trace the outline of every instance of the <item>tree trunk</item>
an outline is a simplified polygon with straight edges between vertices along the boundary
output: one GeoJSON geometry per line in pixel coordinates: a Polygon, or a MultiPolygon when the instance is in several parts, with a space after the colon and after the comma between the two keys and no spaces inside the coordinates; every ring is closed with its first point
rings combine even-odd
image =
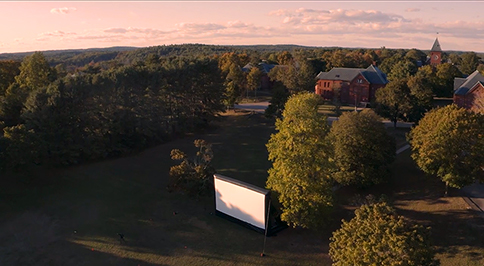
{"type": "Polygon", "coordinates": [[[445,192],[444,197],[447,197],[448,195],[448,181],[446,181],[445,184],[446,184],[445,188],[445,192]]]}

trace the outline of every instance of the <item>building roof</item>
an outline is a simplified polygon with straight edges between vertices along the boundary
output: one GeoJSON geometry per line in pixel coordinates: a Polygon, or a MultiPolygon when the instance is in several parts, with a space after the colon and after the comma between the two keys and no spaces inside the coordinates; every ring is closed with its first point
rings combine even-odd
{"type": "Polygon", "coordinates": [[[384,84],[388,83],[386,76],[380,69],[372,65],[365,69],[361,68],[334,68],[327,72],[321,72],[317,75],[317,79],[351,81],[359,74],[362,74],[365,79],[371,84],[384,84]]]}
{"type": "Polygon", "coordinates": [[[363,74],[367,79],[370,83],[375,84],[387,84],[388,82],[387,78],[385,73],[384,73],[377,67],[373,65],[370,65],[363,73],[363,74]]]}
{"type": "MultiPolygon", "coordinates": [[[[272,68],[273,68],[277,65],[272,64],[268,64],[263,62],[259,63],[258,64],[258,65],[263,73],[268,74],[272,68]]],[[[250,70],[254,67],[251,63],[247,63],[242,69],[243,72],[250,72],[250,70]]]]}
{"type": "Polygon", "coordinates": [[[277,65],[273,64],[269,64],[262,62],[263,63],[259,63],[259,65],[262,69],[263,72],[267,74],[269,73],[271,69],[272,69],[277,65]]]}
{"type": "Polygon", "coordinates": [[[242,66],[242,71],[245,72],[250,72],[250,71],[253,67],[251,63],[246,64],[243,68],[242,66]]]}
{"type": "Polygon", "coordinates": [[[466,78],[461,78],[458,77],[454,78],[454,87],[453,85],[454,91],[458,89],[466,80],[466,78]]]}
{"type": "MultiPolygon", "coordinates": [[[[468,76],[465,80],[458,88],[454,87],[455,92],[453,93],[456,95],[464,95],[468,93],[477,83],[484,83],[484,76],[479,73],[479,71],[475,70],[472,74],[468,76]]],[[[459,80],[458,79],[457,84],[461,82],[463,80],[459,80]]],[[[454,85],[456,85],[456,80],[454,80],[454,85]]]]}
{"type": "Polygon", "coordinates": [[[440,52],[442,52],[440,44],[438,40],[438,38],[436,38],[434,43],[431,49],[431,51],[440,52]]]}

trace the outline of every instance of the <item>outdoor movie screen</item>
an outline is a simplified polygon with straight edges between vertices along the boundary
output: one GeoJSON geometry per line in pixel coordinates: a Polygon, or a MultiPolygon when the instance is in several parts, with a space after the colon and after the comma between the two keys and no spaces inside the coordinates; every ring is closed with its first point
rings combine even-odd
{"type": "Polygon", "coordinates": [[[266,222],[266,215],[268,203],[267,198],[269,194],[269,191],[238,180],[227,177],[217,174],[214,175],[215,197],[215,204],[216,210],[244,222],[263,230],[265,230],[266,222]]]}

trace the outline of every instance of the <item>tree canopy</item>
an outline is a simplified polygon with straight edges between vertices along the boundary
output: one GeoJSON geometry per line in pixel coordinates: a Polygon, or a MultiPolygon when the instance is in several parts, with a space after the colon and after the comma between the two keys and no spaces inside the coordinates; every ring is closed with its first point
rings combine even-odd
{"type": "Polygon", "coordinates": [[[453,105],[450,105],[445,107],[432,110],[426,114],[417,126],[410,131],[409,139],[412,149],[412,156],[419,168],[428,174],[439,177],[448,186],[458,188],[471,184],[484,176],[484,140],[483,136],[484,128],[484,116],[453,105]]]}
{"type": "Polygon", "coordinates": [[[277,133],[272,134],[267,146],[269,153],[269,159],[273,164],[268,176],[267,187],[278,193],[279,201],[282,205],[282,219],[291,225],[312,228],[318,227],[325,224],[329,218],[328,214],[332,206],[332,196],[330,170],[328,159],[330,150],[326,137],[329,131],[329,127],[325,117],[317,113],[320,98],[316,94],[302,93],[290,97],[287,102],[281,119],[276,119],[276,127],[277,133]]]}
{"type": "Polygon", "coordinates": [[[171,152],[171,159],[181,161],[181,163],[170,168],[170,180],[169,189],[178,190],[184,191],[193,196],[198,196],[206,194],[212,186],[212,180],[215,170],[211,163],[213,156],[213,152],[211,146],[211,144],[206,141],[201,139],[194,140],[194,146],[198,149],[194,157],[190,157],[185,153],[177,149],[173,149],[171,152]]]}
{"type": "Polygon", "coordinates": [[[398,119],[405,119],[412,109],[412,101],[410,93],[410,89],[407,84],[407,79],[398,79],[389,82],[384,88],[377,90],[376,95],[376,101],[379,105],[378,113],[384,117],[389,118],[393,122],[395,127],[398,119]]]}
{"type": "Polygon", "coordinates": [[[341,228],[334,232],[331,238],[329,253],[333,261],[333,265],[337,266],[356,265],[381,265],[394,266],[398,265],[415,266],[420,266],[439,265],[439,262],[434,258],[435,252],[431,244],[430,235],[430,228],[425,228],[418,225],[413,225],[405,221],[403,217],[397,215],[394,209],[384,202],[380,202],[368,205],[362,205],[359,209],[355,210],[355,217],[348,222],[343,220],[341,228]]]}
{"type": "Polygon", "coordinates": [[[340,116],[338,120],[333,122],[329,136],[334,149],[333,160],[337,168],[336,172],[333,174],[333,178],[341,184],[346,185],[352,184],[363,187],[383,182],[389,175],[388,167],[393,161],[395,157],[395,142],[393,138],[389,136],[382,122],[380,117],[371,110],[364,110],[360,113],[354,112],[347,112],[340,116]]]}
{"type": "Polygon", "coordinates": [[[469,75],[474,72],[477,68],[479,64],[479,59],[480,59],[475,52],[468,52],[461,55],[460,67],[460,71],[464,74],[469,75]]]}
{"type": "Polygon", "coordinates": [[[15,77],[16,82],[22,87],[26,87],[32,90],[45,86],[55,79],[55,76],[53,76],[53,72],[51,69],[44,56],[42,52],[36,52],[29,56],[25,57],[21,64],[20,71],[19,75],[15,77]]]}
{"type": "Polygon", "coordinates": [[[175,136],[207,126],[223,109],[223,81],[217,60],[208,58],[194,59],[175,58],[155,64],[149,61],[127,66],[115,66],[107,70],[100,69],[100,73],[76,73],[41,86],[32,90],[15,82],[10,85],[6,92],[5,98],[0,99],[0,125],[3,129],[0,133],[0,162],[4,167],[13,168],[31,164],[70,165],[85,161],[115,156],[162,142],[166,142],[175,136]]]}

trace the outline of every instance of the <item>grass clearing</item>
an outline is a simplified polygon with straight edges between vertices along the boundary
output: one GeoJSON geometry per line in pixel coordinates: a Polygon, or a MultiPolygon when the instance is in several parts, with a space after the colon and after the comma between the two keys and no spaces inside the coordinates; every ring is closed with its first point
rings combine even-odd
{"type": "Polygon", "coordinates": [[[195,199],[176,193],[168,193],[166,189],[169,167],[176,163],[170,160],[170,150],[176,148],[189,153],[194,151],[193,140],[203,138],[214,144],[214,165],[219,173],[263,187],[270,167],[265,146],[274,128],[274,121],[257,114],[239,112],[224,114],[215,127],[204,134],[194,134],[144,151],[136,155],[62,169],[41,169],[28,173],[11,175],[12,184],[0,186],[0,242],[8,244],[0,246],[0,265],[251,265],[330,265],[331,261],[328,255],[328,239],[332,231],[338,228],[341,218],[351,219],[355,194],[386,194],[393,200],[398,212],[415,221],[432,226],[435,243],[438,248],[442,265],[484,265],[484,234],[483,223],[465,204],[457,191],[451,189],[449,197],[443,198],[444,185],[437,180],[427,178],[416,169],[407,151],[398,156],[393,168],[394,178],[391,182],[366,190],[344,188],[338,191],[334,225],[325,232],[288,228],[267,240],[266,252],[268,256],[260,258],[264,236],[214,215],[214,206],[212,197],[195,199]],[[120,242],[117,233],[125,233],[126,243],[120,242]]]}
{"type": "MultiPolygon", "coordinates": [[[[323,114],[327,116],[337,116],[337,114],[335,112],[335,106],[331,104],[325,104],[323,105],[319,105],[318,109],[318,113],[323,114]]],[[[340,106],[340,111],[343,112],[350,112],[355,110],[354,106],[347,106],[344,105],[340,106]]]]}

